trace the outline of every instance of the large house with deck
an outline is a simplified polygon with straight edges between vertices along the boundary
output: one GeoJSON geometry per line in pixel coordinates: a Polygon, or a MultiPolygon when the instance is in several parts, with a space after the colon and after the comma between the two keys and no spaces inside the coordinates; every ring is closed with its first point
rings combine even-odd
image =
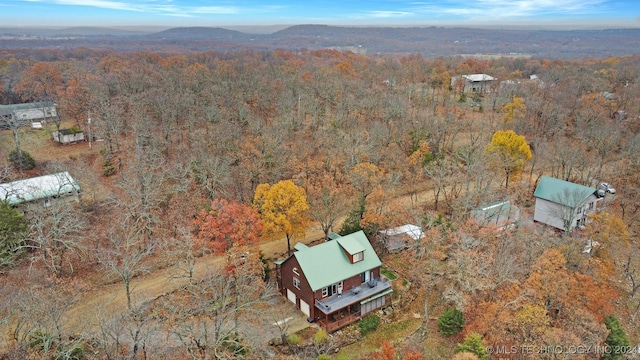
{"type": "Polygon", "coordinates": [[[363,231],[359,231],[350,235],[342,236],[312,247],[299,243],[295,247],[293,254],[287,258],[276,262],[277,281],[280,292],[308,317],[308,321],[317,323],[330,333],[355,322],[374,310],[390,305],[392,288],[391,283],[380,277],[381,262],[363,231]]]}

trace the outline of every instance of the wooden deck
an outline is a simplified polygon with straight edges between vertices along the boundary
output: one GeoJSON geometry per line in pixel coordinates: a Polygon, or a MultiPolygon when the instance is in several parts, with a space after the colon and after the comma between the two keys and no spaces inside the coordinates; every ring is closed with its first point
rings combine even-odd
{"type": "Polygon", "coordinates": [[[337,316],[331,315],[327,320],[323,319],[319,320],[318,323],[325,330],[330,333],[347,326],[359,320],[360,318],[360,312],[355,313],[351,314],[335,315],[337,316]]]}

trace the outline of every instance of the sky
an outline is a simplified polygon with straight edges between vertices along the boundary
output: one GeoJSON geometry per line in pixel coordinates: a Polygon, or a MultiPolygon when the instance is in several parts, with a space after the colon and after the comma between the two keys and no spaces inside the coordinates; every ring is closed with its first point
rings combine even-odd
{"type": "Polygon", "coordinates": [[[16,26],[61,27],[84,26],[156,26],[160,27],[201,26],[217,27],[230,26],[319,24],[353,26],[373,25],[378,26],[479,26],[592,27],[640,27],[640,0],[368,0],[208,0],[0,0],[0,27],[16,26]]]}

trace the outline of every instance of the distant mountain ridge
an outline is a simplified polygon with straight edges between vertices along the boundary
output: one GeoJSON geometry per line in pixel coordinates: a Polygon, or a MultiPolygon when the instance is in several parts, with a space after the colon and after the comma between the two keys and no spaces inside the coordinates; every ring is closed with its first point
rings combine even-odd
{"type": "Polygon", "coordinates": [[[146,35],[145,37],[149,39],[213,39],[245,41],[253,37],[253,35],[239,31],[216,27],[181,27],[177,28],[172,28],[156,33],[146,35]]]}
{"type": "Polygon", "coordinates": [[[314,50],[330,48],[339,49],[360,49],[368,54],[393,54],[419,53],[428,58],[443,56],[474,54],[521,54],[534,57],[558,58],[602,57],[640,54],[640,28],[631,28],[592,30],[553,30],[497,29],[452,27],[359,27],[316,25],[293,25],[271,33],[252,33],[218,27],[177,27],[154,32],[90,27],[80,27],[65,29],[34,29],[31,33],[25,28],[7,29],[0,28],[0,48],[27,47],[50,47],[63,48],[86,47],[127,51],[141,51],[188,52],[213,50],[226,51],[243,49],[266,50],[281,49],[294,50],[305,49],[314,50]],[[26,39],[29,35],[39,37],[26,39]]]}

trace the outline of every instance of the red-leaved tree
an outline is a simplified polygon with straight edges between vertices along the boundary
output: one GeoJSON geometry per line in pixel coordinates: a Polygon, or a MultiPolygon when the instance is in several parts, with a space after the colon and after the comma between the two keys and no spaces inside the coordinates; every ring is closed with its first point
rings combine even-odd
{"type": "Polygon", "coordinates": [[[257,245],[259,241],[259,237],[263,227],[258,214],[252,207],[239,203],[229,202],[224,199],[215,199],[210,208],[202,210],[193,223],[199,228],[196,238],[198,243],[209,248],[216,254],[221,254],[230,249],[233,245],[238,246],[250,246],[257,245]]]}

